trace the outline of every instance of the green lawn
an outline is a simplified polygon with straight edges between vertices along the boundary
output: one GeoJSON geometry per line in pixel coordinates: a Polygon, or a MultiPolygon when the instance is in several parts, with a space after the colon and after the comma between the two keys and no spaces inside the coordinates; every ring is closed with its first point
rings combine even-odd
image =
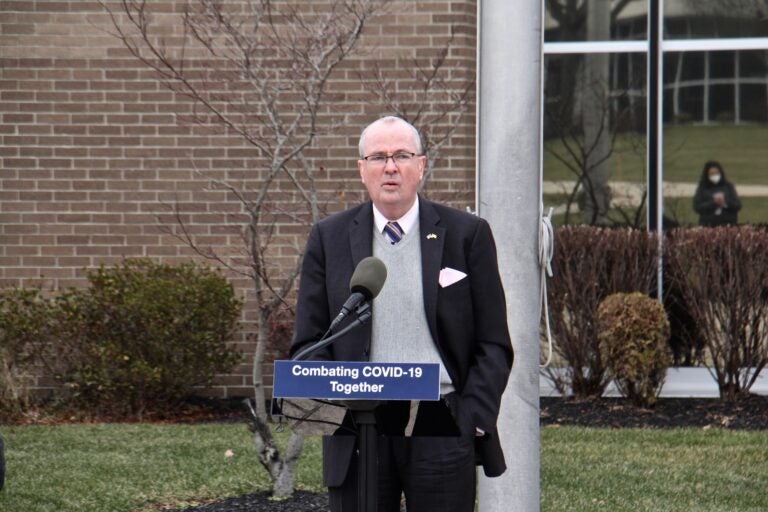
{"type": "MultiPolygon", "coordinates": [[[[246,425],[177,425],[107,424],[103,425],[88,425],[0,427],[6,442],[7,476],[5,489],[0,494],[0,509],[4,512],[78,512],[133,511],[153,503],[193,503],[200,499],[220,498],[268,489],[268,475],[258,464],[246,425]],[[226,450],[232,450],[234,457],[225,457],[226,450]]],[[[302,488],[320,490],[319,444],[310,442],[303,455],[314,462],[299,467],[299,477],[302,488]]]]}
{"type": "Polygon", "coordinates": [[[584,428],[542,428],[542,511],[573,511],[602,510],[614,512],[663,511],[667,512],[768,511],[768,432],[753,433],[728,431],[717,429],[644,430],[632,429],[611,430],[584,428]]]}
{"type": "MultiPolygon", "coordinates": [[[[698,182],[703,164],[708,160],[719,160],[724,167],[727,177],[736,184],[768,184],[768,125],[667,125],[664,134],[664,180],[674,182],[698,182]]],[[[612,181],[645,182],[645,141],[639,141],[637,136],[622,135],[617,137],[614,152],[610,160],[612,181]]],[[[548,151],[544,151],[544,179],[549,181],[564,180],[574,180],[574,174],[548,151]]],[[[560,140],[551,139],[545,142],[545,146],[561,155],[568,155],[560,140]]]]}
{"type": "MultiPolygon", "coordinates": [[[[52,427],[1,427],[7,446],[8,475],[5,490],[0,493],[0,510],[7,512],[126,511],[149,510],[153,504],[188,504],[268,489],[267,476],[257,463],[245,425],[110,425],[72,425],[52,427]],[[227,450],[235,452],[233,458],[224,457],[227,450]]],[[[768,511],[768,432],[737,432],[714,429],[646,430],[610,430],[566,427],[542,429],[541,511],[605,510],[610,511],[768,511]]],[[[299,470],[299,488],[321,491],[319,438],[309,438],[299,470]]]]}
{"type": "Polygon", "coordinates": [[[719,125],[701,126],[682,125],[665,127],[664,150],[664,163],[665,179],[669,181],[686,182],[695,182],[699,180],[703,164],[708,160],[716,160],[720,161],[729,180],[736,184],[768,184],[768,125],[719,125]]]}
{"type": "MultiPolygon", "coordinates": [[[[741,197],[742,208],[739,214],[739,222],[747,224],[762,223],[768,223],[768,197],[741,197]]],[[[665,212],[669,217],[673,218],[683,225],[698,225],[698,216],[692,208],[692,198],[665,198],[664,205],[665,212]]]]}

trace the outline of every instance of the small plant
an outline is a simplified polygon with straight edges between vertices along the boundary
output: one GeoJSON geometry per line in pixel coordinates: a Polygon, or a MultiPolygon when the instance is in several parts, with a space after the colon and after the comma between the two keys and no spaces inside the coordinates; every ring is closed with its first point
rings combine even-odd
{"type": "Polygon", "coordinates": [[[621,393],[636,405],[643,407],[652,407],[655,403],[671,361],[671,356],[668,341],[670,330],[668,319],[662,304],[641,292],[613,294],[605,299],[598,308],[598,335],[601,353],[610,374],[614,379],[621,393]]]}
{"type": "Polygon", "coordinates": [[[124,264],[113,268],[102,267],[87,274],[91,286],[84,290],[71,290],[58,297],[57,320],[60,334],[56,345],[57,355],[64,364],[60,376],[76,405],[107,414],[141,416],[147,408],[172,407],[189,394],[195,386],[209,385],[217,374],[229,371],[239,359],[239,354],[226,344],[234,336],[241,307],[232,287],[223,276],[206,267],[191,263],[173,266],[142,260],[126,260],[124,264]]]}

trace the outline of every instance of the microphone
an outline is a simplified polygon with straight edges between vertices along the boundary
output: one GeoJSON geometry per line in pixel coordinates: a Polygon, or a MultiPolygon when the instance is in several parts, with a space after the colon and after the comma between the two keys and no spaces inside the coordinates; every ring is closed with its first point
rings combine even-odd
{"type": "Polygon", "coordinates": [[[387,270],[383,262],[379,259],[375,257],[367,257],[360,261],[354,271],[350,281],[350,290],[351,294],[342,307],[341,311],[331,324],[329,332],[333,331],[347,315],[361,304],[372,300],[378,295],[382,288],[387,276],[387,270]]]}

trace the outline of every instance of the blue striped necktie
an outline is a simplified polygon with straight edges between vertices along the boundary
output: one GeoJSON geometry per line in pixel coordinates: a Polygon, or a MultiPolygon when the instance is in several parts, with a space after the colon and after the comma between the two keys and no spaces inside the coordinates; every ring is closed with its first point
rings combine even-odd
{"type": "Polygon", "coordinates": [[[389,222],[384,226],[383,232],[387,237],[390,241],[392,245],[400,242],[404,234],[402,229],[397,222],[389,222]]]}

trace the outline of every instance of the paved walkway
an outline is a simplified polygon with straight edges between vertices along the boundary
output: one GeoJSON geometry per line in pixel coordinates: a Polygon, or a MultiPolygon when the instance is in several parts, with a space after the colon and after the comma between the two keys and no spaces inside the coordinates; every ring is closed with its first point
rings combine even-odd
{"type": "MultiPolygon", "coordinates": [[[[631,206],[640,204],[645,188],[645,184],[636,182],[618,181],[609,181],[612,193],[612,203],[616,206],[631,206]]],[[[663,182],[663,197],[693,198],[697,183],[663,182]]],[[[575,181],[543,181],[542,194],[570,194],[575,185],[575,181]]],[[[740,197],[768,197],[768,185],[737,185],[737,191],[740,197]]],[[[554,208],[554,213],[563,213],[566,205],[561,205],[554,208]]]]}
{"type": "MultiPolygon", "coordinates": [[[[669,369],[660,396],[665,397],[710,397],[715,398],[720,397],[715,379],[707,368],[695,367],[676,367],[669,369]]],[[[763,370],[751,390],[754,394],[768,395],[768,370],[763,370]]],[[[545,375],[540,374],[540,396],[559,396],[559,393],[555,390],[550,381],[545,375]]],[[[622,396],[612,383],[607,390],[604,396],[622,396]]]]}

